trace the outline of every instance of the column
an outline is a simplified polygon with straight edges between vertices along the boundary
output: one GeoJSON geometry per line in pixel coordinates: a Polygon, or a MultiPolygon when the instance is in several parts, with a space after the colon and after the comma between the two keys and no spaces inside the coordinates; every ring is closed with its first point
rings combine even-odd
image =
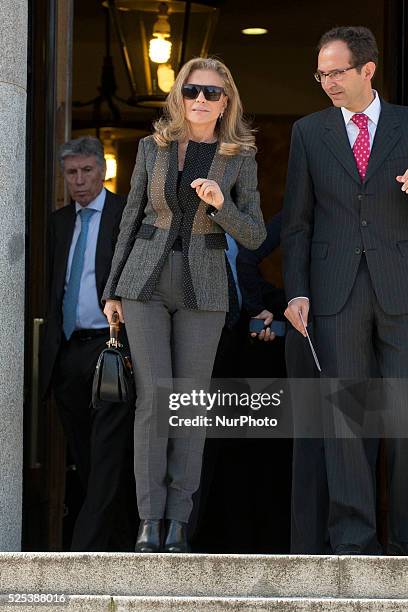
{"type": "Polygon", "coordinates": [[[0,344],[0,551],[19,551],[21,547],[22,494],[24,339],[25,241],[25,147],[27,56],[27,29],[28,7],[27,0],[1,0],[0,5],[0,344]]]}

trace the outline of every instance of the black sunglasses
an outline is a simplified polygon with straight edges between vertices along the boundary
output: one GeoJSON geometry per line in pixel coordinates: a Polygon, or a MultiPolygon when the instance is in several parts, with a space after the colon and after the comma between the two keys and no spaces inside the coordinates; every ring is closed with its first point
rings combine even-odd
{"type": "Polygon", "coordinates": [[[184,98],[191,100],[195,100],[199,95],[202,91],[204,96],[207,101],[219,101],[221,96],[224,92],[224,87],[209,85],[184,84],[182,87],[182,94],[184,98]]]}

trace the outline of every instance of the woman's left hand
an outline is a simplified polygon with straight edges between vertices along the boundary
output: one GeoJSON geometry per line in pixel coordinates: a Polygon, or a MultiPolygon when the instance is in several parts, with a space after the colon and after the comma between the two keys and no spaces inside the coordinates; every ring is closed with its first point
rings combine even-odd
{"type": "Polygon", "coordinates": [[[224,201],[224,197],[221,190],[219,186],[215,181],[208,179],[201,178],[197,178],[191,183],[191,187],[195,189],[198,196],[206,203],[213,206],[219,210],[222,208],[224,201]]]}

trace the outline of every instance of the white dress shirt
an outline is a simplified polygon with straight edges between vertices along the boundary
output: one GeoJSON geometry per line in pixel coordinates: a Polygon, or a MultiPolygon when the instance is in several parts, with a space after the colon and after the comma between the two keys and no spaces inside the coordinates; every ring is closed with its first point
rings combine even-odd
{"type": "MultiPolygon", "coordinates": [[[[96,249],[101,218],[106,196],[106,191],[104,187],[99,194],[86,208],[97,211],[90,217],[84,260],[84,266],[81,278],[77,310],[76,329],[100,329],[108,326],[108,322],[101,309],[97,293],[95,271],[95,263],[96,249]]],[[[76,214],[76,218],[74,231],[70,248],[67,266],[65,282],[65,290],[66,290],[70,274],[73,256],[75,248],[81,229],[81,219],[78,213],[83,207],[79,204],[75,202],[76,214]]]]}
{"type": "Polygon", "coordinates": [[[228,243],[228,247],[225,251],[230,265],[234,280],[240,310],[242,307],[242,296],[238,281],[236,260],[238,253],[238,246],[235,240],[227,232],[225,235],[228,243]]]}
{"type": "MultiPolygon", "coordinates": [[[[381,111],[381,103],[377,91],[373,89],[374,99],[366,109],[362,111],[368,118],[368,125],[370,148],[370,152],[372,147],[381,111]]],[[[352,118],[355,113],[343,107],[341,109],[345,123],[347,134],[352,148],[359,134],[359,128],[352,120],[352,118]]]]}

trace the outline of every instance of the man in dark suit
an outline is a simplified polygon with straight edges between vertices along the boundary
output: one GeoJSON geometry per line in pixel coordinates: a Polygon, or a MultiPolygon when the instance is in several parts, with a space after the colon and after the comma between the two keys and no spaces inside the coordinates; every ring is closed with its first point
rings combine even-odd
{"type": "MultiPolygon", "coordinates": [[[[197,523],[194,530],[194,545],[200,551],[261,552],[270,549],[270,545],[286,550],[285,532],[279,519],[284,511],[279,507],[279,516],[271,515],[268,493],[260,483],[260,479],[253,469],[253,465],[274,461],[278,456],[284,463],[284,456],[290,453],[288,441],[248,439],[226,439],[209,437],[206,441],[202,474],[199,491],[195,495],[192,524],[197,523]],[[216,526],[206,522],[207,508],[210,516],[214,497],[216,506],[224,508],[216,526]],[[257,520],[250,521],[245,530],[241,529],[242,521],[255,513],[257,520]],[[246,457],[250,455],[253,460],[248,464],[246,457]],[[275,531],[273,526],[279,522],[279,529],[275,531]]],[[[240,246],[227,234],[228,249],[226,253],[229,268],[228,272],[230,309],[219,342],[212,374],[213,379],[222,379],[225,392],[237,392],[237,378],[263,378],[285,376],[283,349],[284,339],[275,337],[269,326],[277,312],[282,314],[286,304],[283,290],[272,285],[264,280],[257,265],[280,245],[281,215],[280,211],[266,225],[267,237],[258,249],[252,250],[240,246]],[[253,334],[254,341],[249,338],[249,316],[264,320],[265,329],[258,334],[253,334]],[[228,379],[232,379],[229,387],[228,379]]],[[[286,494],[290,475],[281,468],[281,480],[286,494]]],[[[242,381],[241,392],[249,392],[248,386],[242,381]]],[[[277,483],[273,493],[281,492],[277,483]]],[[[219,386],[222,382],[218,380],[214,383],[219,386]]]]}
{"type": "MultiPolygon", "coordinates": [[[[281,315],[284,308],[284,294],[283,290],[274,286],[270,283],[265,281],[258,266],[268,256],[280,245],[280,240],[282,217],[282,212],[278,211],[266,225],[267,235],[266,239],[258,249],[252,251],[240,246],[237,262],[238,279],[241,287],[244,309],[251,317],[263,320],[265,329],[258,333],[252,333],[251,336],[264,343],[269,343],[275,339],[277,335],[269,328],[275,314],[281,315]]],[[[284,370],[275,363],[274,376],[285,376],[284,370]]],[[[265,376],[270,375],[270,363],[267,363],[265,376]]]]}
{"type": "MultiPolygon", "coordinates": [[[[284,501],[277,513],[269,512],[273,524],[279,524],[279,534],[286,532],[281,518],[291,516],[290,537],[291,543],[290,552],[296,554],[318,554],[327,552],[325,545],[325,521],[321,519],[327,515],[327,482],[321,448],[324,441],[309,438],[295,437],[292,447],[288,440],[274,440],[271,449],[274,454],[271,461],[280,461],[280,481],[282,485],[281,497],[284,501]],[[286,496],[291,482],[293,494],[290,501],[286,496]],[[291,455],[292,467],[284,460],[291,455]],[[287,465],[293,476],[292,481],[286,467],[287,465]]],[[[253,252],[241,247],[237,260],[237,270],[243,297],[243,304],[249,314],[265,321],[265,325],[269,325],[273,318],[280,317],[287,306],[283,290],[275,287],[263,279],[259,266],[262,260],[279,247],[282,221],[282,214],[280,210],[266,225],[267,237],[263,244],[253,252]]],[[[260,376],[266,377],[313,378],[317,372],[307,339],[302,336],[291,326],[287,326],[285,347],[286,369],[282,355],[282,338],[276,338],[269,328],[257,335],[264,347],[264,352],[255,364],[255,374],[261,372],[260,376]],[[272,339],[275,352],[268,351],[272,339]]],[[[264,521],[271,533],[273,529],[268,521],[264,521]]],[[[309,325],[309,334],[314,334],[309,325]]]]}
{"type": "MultiPolygon", "coordinates": [[[[288,303],[286,314],[291,323],[300,333],[305,334],[301,318],[307,323],[309,312],[313,313],[318,357],[325,377],[368,379],[373,372],[373,356],[382,377],[408,377],[408,198],[408,171],[401,177],[401,172],[408,167],[408,108],[387,104],[371,86],[378,59],[377,45],[371,31],[362,27],[339,27],[327,32],[320,40],[316,78],[334,106],[294,123],[286,189],[282,238],[285,286],[288,303]]],[[[353,439],[327,438],[324,443],[329,496],[328,532],[332,551],[339,554],[358,554],[378,551],[375,509],[375,467],[378,443],[377,439],[363,440],[357,436],[353,439]]],[[[401,441],[394,441],[391,452],[390,493],[390,540],[394,551],[408,551],[408,509],[406,484],[393,477],[400,472],[406,448],[401,441]]]]}
{"type": "Polygon", "coordinates": [[[113,544],[110,539],[114,515],[115,502],[123,474],[123,462],[131,438],[132,412],[122,406],[102,404],[94,411],[91,406],[92,381],[97,360],[109,337],[109,328],[101,307],[101,297],[109,273],[125,199],[106,190],[103,184],[106,169],[103,148],[98,139],[86,136],[66,143],[60,148],[60,161],[67,187],[73,202],[52,214],[49,225],[49,307],[42,354],[42,386],[44,394],[52,387],[69,448],[86,497],[74,529],[72,550],[101,551],[118,548],[131,550],[131,544],[113,544]]]}

